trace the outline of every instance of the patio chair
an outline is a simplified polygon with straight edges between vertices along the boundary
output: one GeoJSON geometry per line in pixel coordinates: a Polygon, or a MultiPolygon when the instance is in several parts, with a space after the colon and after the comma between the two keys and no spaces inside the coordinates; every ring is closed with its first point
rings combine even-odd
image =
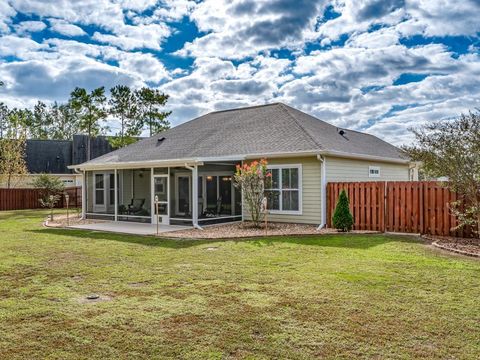
{"type": "Polygon", "coordinates": [[[128,214],[131,215],[135,215],[143,211],[143,206],[144,205],[146,200],[144,199],[132,199],[130,204],[128,206],[128,214]]]}
{"type": "Polygon", "coordinates": [[[222,208],[222,196],[220,196],[217,200],[216,207],[215,209],[209,208],[208,208],[204,211],[203,215],[207,217],[215,217],[220,215],[222,208]]]}

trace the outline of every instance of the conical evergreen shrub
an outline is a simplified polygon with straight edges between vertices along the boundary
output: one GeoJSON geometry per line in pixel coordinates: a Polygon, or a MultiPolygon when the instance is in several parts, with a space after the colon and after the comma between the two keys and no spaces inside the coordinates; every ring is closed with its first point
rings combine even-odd
{"type": "Polygon", "coordinates": [[[333,226],[336,229],[343,232],[350,231],[352,228],[354,220],[349,208],[349,200],[345,191],[346,190],[342,190],[339,197],[334,213],[332,220],[333,226]]]}

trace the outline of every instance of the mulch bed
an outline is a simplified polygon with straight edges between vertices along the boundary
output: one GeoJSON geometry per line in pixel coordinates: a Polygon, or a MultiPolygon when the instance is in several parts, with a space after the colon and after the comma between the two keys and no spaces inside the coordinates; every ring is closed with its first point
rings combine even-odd
{"type": "Polygon", "coordinates": [[[44,224],[48,227],[53,227],[64,228],[72,225],[89,224],[95,223],[104,222],[104,220],[92,219],[81,219],[81,215],[74,213],[69,215],[68,221],[66,214],[54,214],[54,219],[55,220],[51,221],[49,215],[44,224]]]}
{"type": "Polygon", "coordinates": [[[476,238],[464,238],[450,237],[438,236],[424,235],[423,238],[431,242],[432,246],[445,250],[469,256],[480,257],[480,239],[476,238]]]}
{"type": "MultiPolygon", "coordinates": [[[[335,234],[340,233],[333,229],[323,229],[317,230],[317,225],[311,225],[284,223],[269,223],[266,231],[264,225],[260,228],[254,227],[252,223],[246,222],[243,223],[239,222],[237,223],[224,224],[205,226],[202,230],[196,229],[192,229],[163,233],[158,236],[172,238],[195,239],[215,239],[238,238],[249,238],[254,237],[277,236],[308,235],[335,234]]],[[[378,233],[373,231],[352,231],[351,233],[357,234],[362,233],[378,233]]]]}

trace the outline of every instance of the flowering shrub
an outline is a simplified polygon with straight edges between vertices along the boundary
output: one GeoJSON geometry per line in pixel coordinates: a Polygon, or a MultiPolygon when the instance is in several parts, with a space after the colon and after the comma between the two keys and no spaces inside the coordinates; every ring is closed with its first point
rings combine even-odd
{"type": "Polygon", "coordinates": [[[263,216],[262,210],[262,206],[264,198],[264,190],[268,185],[271,179],[271,173],[267,171],[267,162],[264,158],[259,161],[254,161],[249,164],[245,163],[242,165],[237,165],[234,177],[234,183],[236,187],[241,188],[243,192],[244,202],[248,208],[252,220],[255,226],[259,226],[263,216]]]}

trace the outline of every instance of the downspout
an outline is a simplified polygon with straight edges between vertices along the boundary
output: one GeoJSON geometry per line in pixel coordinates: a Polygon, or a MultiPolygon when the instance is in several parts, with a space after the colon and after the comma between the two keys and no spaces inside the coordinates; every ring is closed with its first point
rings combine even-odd
{"type": "Polygon", "coordinates": [[[74,168],[75,173],[80,174],[82,174],[82,220],[85,220],[86,218],[86,174],[85,170],[81,171],[80,171],[76,168],[74,168]]]}
{"type": "Polygon", "coordinates": [[[327,219],[327,214],[326,193],[327,189],[326,168],[326,158],[321,155],[317,155],[317,159],[321,162],[321,213],[321,222],[317,229],[318,230],[322,229],[326,227],[327,219]]]}
{"type": "Polygon", "coordinates": [[[192,212],[192,219],[193,227],[200,230],[204,230],[203,229],[198,223],[198,164],[193,167],[186,164],[185,163],[184,167],[192,171],[192,183],[193,187],[192,196],[192,207],[193,211],[192,212]]]}

